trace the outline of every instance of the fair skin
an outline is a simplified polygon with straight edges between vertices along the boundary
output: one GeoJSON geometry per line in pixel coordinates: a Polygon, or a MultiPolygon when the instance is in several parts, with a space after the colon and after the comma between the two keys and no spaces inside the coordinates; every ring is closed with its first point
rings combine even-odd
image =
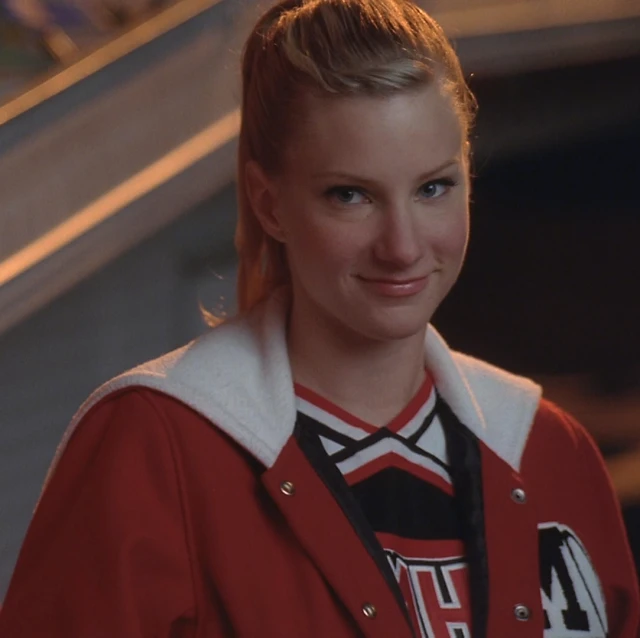
{"type": "Polygon", "coordinates": [[[349,97],[326,99],[306,95],[303,105],[304,118],[287,142],[283,165],[277,175],[268,176],[254,163],[247,167],[247,190],[253,208],[267,233],[285,245],[291,275],[293,298],[288,335],[290,359],[295,380],[371,423],[383,426],[404,408],[424,379],[424,335],[431,317],[458,277],[468,240],[468,167],[460,123],[450,99],[435,81],[426,87],[388,97],[349,97]]]}

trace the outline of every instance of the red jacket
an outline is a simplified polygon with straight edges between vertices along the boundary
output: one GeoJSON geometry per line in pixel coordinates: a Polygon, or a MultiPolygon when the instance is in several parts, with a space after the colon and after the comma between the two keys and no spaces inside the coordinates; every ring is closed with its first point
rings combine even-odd
{"type": "MultiPolygon", "coordinates": [[[[413,638],[405,610],[334,493],[295,433],[295,407],[285,345],[283,300],[276,297],[249,317],[222,325],[186,348],[117,378],[98,391],[79,411],[62,445],[25,540],[0,617],[0,638],[103,638],[341,637],[354,636],[413,638]]],[[[597,449],[584,430],[556,407],[540,399],[536,385],[449,350],[431,327],[425,345],[426,360],[439,391],[459,420],[477,437],[480,449],[488,605],[486,636],[493,638],[588,637],[637,638],[639,603],[635,575],[617,503],[597,449]]]]}

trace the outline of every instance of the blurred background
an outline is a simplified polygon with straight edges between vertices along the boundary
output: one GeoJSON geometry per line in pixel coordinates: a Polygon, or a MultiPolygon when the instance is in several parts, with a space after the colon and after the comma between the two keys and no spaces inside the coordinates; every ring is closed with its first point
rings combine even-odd
{"type": "MultiPolygon", "coordinates": [[[[238,59],[244,37],[264,3],[251,0],[0,0],[0,602],[4,594],[49,462],[71,415],[94,388],[115,374],[185,343],[205,330],[201,307],[221,315],[234,313],[234,161],[239,122],[238,59]]],[[[454,40],[480,107],[475,137],[472,239],[464,275],[433,321],[453,346],[542,381],[548,396],[578,416],[601,444],[621,501],[636,559],[640,565],[640,29],[640,0],[423,0],[454,40]]]]}

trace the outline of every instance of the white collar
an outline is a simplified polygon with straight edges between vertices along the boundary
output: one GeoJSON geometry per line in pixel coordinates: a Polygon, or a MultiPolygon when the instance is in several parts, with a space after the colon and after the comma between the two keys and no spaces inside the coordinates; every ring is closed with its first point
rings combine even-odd
{"type": "MultiPolygon", "coordinates": [[[[248,314],[224,323],[182,348],[116,377],[95,391],[78,411],[64,436],[49,474],[52,472],[69,439],[88,410],[107,395],[127,387],[144,386],[174,397],[204,416],[228,434],[268,467],[272,466],[293,431],[296,415],[293,385],[285,338],[287,294],[281,289],[248,314]]],[[[514,469],[518,470],[526,441],[540,399],[541,389],[531,381],[511,374],[465,355],[451,351],[436,329],[429,325],[425,342],[426,363],[441,395],[462,423],[514,469]]]]}

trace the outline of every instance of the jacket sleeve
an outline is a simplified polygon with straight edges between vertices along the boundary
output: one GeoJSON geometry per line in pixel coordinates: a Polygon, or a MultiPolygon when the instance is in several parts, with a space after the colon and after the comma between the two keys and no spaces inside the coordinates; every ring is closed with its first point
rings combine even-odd
{"type": "Polygon", "coordinates": [[[28,530],[0,615],[0,638],[143,638],[184,637],[193,635],[195,607],[187,539],[181,505],[182,498],[169,430],[146,393],[133,390],[105,399],[92,408],[73,435],[44,493],[28,530]]]}
{"type": "Polygon", "coordinates": [[[598,447],[585,429],[572,417],[552,404],[545,407],[556,420],[560,420],[570,436],[571,445],[562,452],[566,464],[567,480],[572,482],[573,506],[580,510],[586,536],[588,529],[588,549],[599,576],[606,604],[608,623],[608,638],[638,638],[640,634],[640,605],[637,576],[622,517],[619,503],[598,447]]]}
{"type": "Polygon", "coordinates": [[[603,588],[608,608],[609,638],[638,638],[640,634],[640,606],[637,575],[618,501],[601,455],[595,443],[584,429],[580,428],[582,438],[580,447],[584,466],[587,470],[587,478],[590,478],[589,490],[584,493],[592,495],[591,503],[585,503],[585,507],[594,508],[601,525],[599,532],[600,537],[598,546],[602,555],[598,557],[603,588]]]}

